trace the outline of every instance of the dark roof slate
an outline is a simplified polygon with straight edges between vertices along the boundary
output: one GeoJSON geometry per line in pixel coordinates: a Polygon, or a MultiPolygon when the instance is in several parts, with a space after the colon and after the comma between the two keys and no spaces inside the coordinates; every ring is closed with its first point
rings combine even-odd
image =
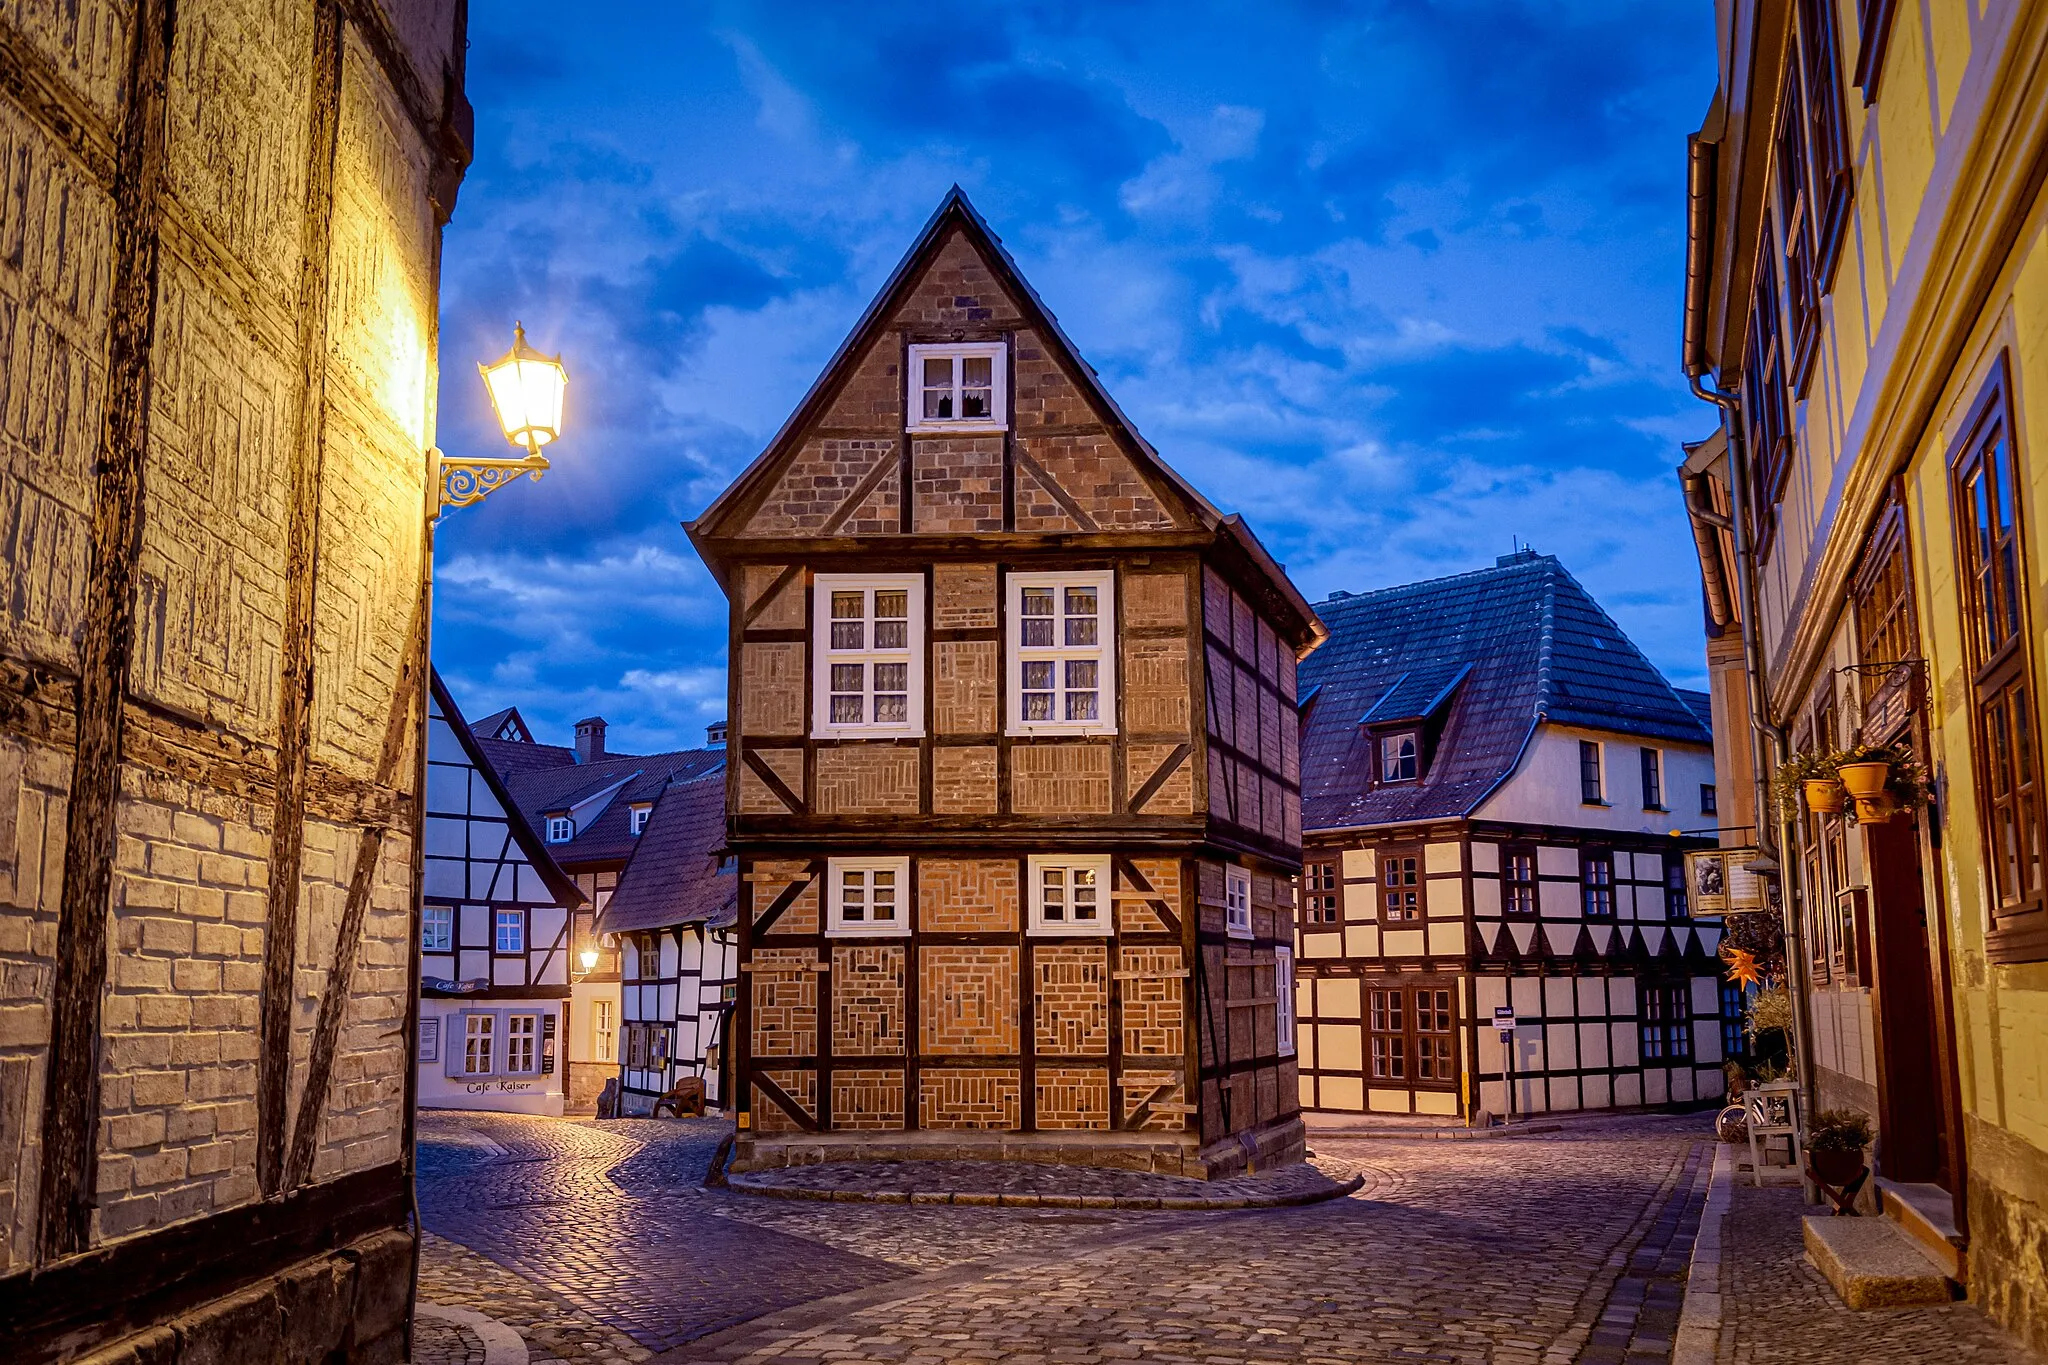
{"type": "Polygon", "coordinates": [[[625,783],[594,819],[580,825],[573,839],[550,846],[557,860],[572,869],[590,863],[620,862],[631,856],[639,840],[630,833],[629,807],[655,801],[671,780],[686,780],[724,767],[724,749],[693,749],[650,755],[609,754],[590,763],[577,763],[573,749],[522,742],[481,739],[477,742],[501,772],[515,801],[537,829],[544,829],[547,814],[561,811],[625,779],[625,783]]]}
{"type": "Polygon", "coordinates": [[[627,865],[595,928],[602,934],[653,929],[688,923],[703,923],[708,927],[723,927],[737,921],[737,876],[720,856],[725,840],[724,773],[715,770],[669,783],[657,801],[627,865]]]}
{"type": "Polygon", "coordinates": [[[1409,670],[1393,680],[1360,720],[1359,724],[1372,725],[1423,720],[1432,717],[1446,703],[1457,686],[1472,671],[1470,662],[1446,660],[1424,664],[1409,670]]]}
{"type": "Polygon", "coordinates": [[[1711,693],[1689,689],[1674,689],[1679,697],[1699,720],[1701,724],[1711,731],[1712,723],[1711,693]]]}
{"type": "Polygon", "coordinates": [[[1705,723],[1555,557],[1525,551],[1504,557],[1492,568],[1368,593],[1338,595],[1314,606],[1331,637],[1299,667],[1299,689],[1313,701],[1304,708],[1302,747],[1303,826],[1310,830],[1468,816],[1513,772],[1538,723],[1545,721],[1701,745],[1712,743],[1705,723]],[[1434,756],[1420,782],[1369,786],[1371,745],[1361,718],[1402,719],[1433,681],[1437,688],[1454,687],[1434,756]]]}

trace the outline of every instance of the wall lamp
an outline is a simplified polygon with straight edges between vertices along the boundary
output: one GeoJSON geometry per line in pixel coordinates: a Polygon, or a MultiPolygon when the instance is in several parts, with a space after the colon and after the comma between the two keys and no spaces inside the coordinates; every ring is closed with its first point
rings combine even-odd
{"type": "Polygon", "coordinates": [[[538,480],[550,466],[541,449],[559,437],[568,375],[558,356],[546,356],[528,344],[522,324],[516,323],[513,347],[496,361],[478,368],[507,441],[527,453],[516,457],[451,458],[436,448],[431,451],[432,476],[439,489],[439,504],[442,509],[472,505],[525,473],[538,480]]]}

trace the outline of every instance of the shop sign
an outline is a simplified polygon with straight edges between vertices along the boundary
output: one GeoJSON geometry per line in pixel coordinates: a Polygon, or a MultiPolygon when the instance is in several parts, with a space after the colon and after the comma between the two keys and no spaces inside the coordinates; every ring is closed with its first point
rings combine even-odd
{"type": "Polygon", "coordinates": [[[1692,851],[1686,854],[1687,874],[1691,913],[1696,916],[1710,916],[1770,909],[1769,891],[1765,879],[1745,866],[1757,858],[1759,850],[1752,848],[1720,848],[1692,851]]]}

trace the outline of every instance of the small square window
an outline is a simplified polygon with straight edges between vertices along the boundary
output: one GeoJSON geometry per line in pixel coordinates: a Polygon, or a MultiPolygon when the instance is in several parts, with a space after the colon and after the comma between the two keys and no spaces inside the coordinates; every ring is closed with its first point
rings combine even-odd
{"type": "Polygon", "coordinates": [[[629,810],[629,833],[633,836],[637,837],[643,832],[650,817],[652,809],[652,805],[636,805],[629,810]]]}
{"type": "Polygon", "coordinates": [[[566,815],[549,815],[547,819],[547,842],[552,843],[561,843],[570,841],[574,837],[575,827],[573,819],[566,815]]]}
{"type": "Polygon", "coordinates": [[[1413,731],[1387,735],[1380,740],[1382,782],[1389,783],[1413,781],[1417,779],[1419,768],[1418,735],[1413,731]]]}
{"type": "Polygon", "coordinates": [[[1006,350],[1001,342],[911,346],[910,351],[907,429],[913,432],[973,430],[999,431],[1006,428],[1006,350]]]}
{"type": "Polygon", "coordinates": [[[1417,922],[1423,918],[1422,901],[1422,858],[1419,850],[1412,848],[1384,851],[1378,858],[1380,900],[1383,920],[1388,923],[1417,922]]]}
{"type": "Polygon", "coordinates": [[[1109,934],[1113,929],[1110,856],[1031,855],[1027,862],[1030,885],[1030,931],[1034,934],[1109,934]]]}
{"type": "Polygon", "coordinates": [[[515,908],[498,908],[494,915],[494,941],[495,951],[502,954],[521,953],[525,951],[525,916],[523,911],[515,908]]]}
{"type": "Polygon", "coordinates": [[[422,906],[421,948],[423,952],[444,953],[453,951],[453,936],[454,906],[429,902],[422,906]]]}
{"type": "Polygon", "coordinates": [[[1251,877],[1248,869],[1229,865],[1226,870],[1226,909],[1227,933],[1231,938],[1253,938],[1253,928],[1251,902],[1251,877]]]}
{"type": "Polygon", "coordinates": [[[847,936],[897,936],[909,934],[909,858],[833,858],[828,863],[828,934],[847,936]]]}

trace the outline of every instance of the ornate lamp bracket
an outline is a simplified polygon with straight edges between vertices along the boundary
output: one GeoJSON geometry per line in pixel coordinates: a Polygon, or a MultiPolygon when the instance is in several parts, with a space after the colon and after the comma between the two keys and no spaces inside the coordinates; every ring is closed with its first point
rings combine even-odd
{"type": "Polygon", "coordinates": [[[455,459],[434,448],[431,452],[433,479],[439,490],[440,510],[473,505],[525,473],[537,481],[551,467],[546,457],[535,450],[522,457],[455,459]]]}

